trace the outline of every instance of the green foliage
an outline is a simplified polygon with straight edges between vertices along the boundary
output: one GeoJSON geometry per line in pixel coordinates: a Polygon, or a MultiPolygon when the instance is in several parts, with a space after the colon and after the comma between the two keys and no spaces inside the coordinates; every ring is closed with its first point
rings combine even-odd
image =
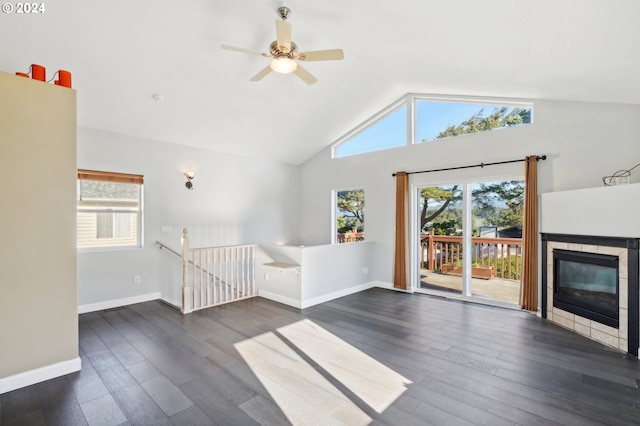
{"type": "MultiPolygon", "coordinates": [[[[508,181],[489,184],[482,184],[479,189],[473,191],[474,207],[474,216],[480,219],[474,226],[493,225],[501,228],[516,227],[522,229],[524,185],[519,181],[508,181]]],[[[454,209],[450,207],[462,198],[462,192],[457,185],[450,187],[430,187],[421,189],[422,202],[420,216],[420,230],[426,232],[429,227],[433,227],[438,235],[453,235],[445,232],[451,231],[454,209]]],[[[436,139],[490,130],[495,128],[508,127],[531,122],[531,109],[501,107],[496,107],[489,116],[484,117],[484,108],[480,110],[468,119],[456,125],[451,125],[437,136],[436,139]]]]}
{"type": "Polygon", "coordinates": [[[457,184],[449,188],[441,187],[426,187],[421,189],[421,200],[422,204],[421,208],[420,221],[421,230],[426,231],[430,226],[437,230],[436,235],[453,235],[448,233],[440,234],[437,232],[443,232],[447,228],[453,228],[454,232],[461,223],[461,210],[457,209],[450,208],[451,203],[455,203],[461,200],[462,196],[462,192],[457,184]],[[458,220],[458,226],[453,225],[449,222],[458,220]],[[434,219],[439,218],[437,222],[434,219]],[[456,213],[456,209],[460,212],[456,213]]]}
{"type": "Polygon", "coordinates": [[[337,216],[337,233],[344,233],[351,232],[354,227],[358,228],[358,232],[362,232],[362,225],[356,218],[352,217],[342,216],[337,216]]]}
{"type": "Polygon", "coordinates": [[[519,280],[522,272],[522,256],[504,257],[504,266],[503,263],[503,259],[498,258],[496,263],[494,258],[490,257],[485,257],[478,260],[477,264],[488,266],[494,266],[495,272],[495,277],[503,279],[503,268],[504,270],[504,279],[519,280]],[[509,265],[510,264],[511,271],[509,274],[509,265]]]}
{"type": "MultiPolygon", "coordinates": [[[[514,227],[522,230],[523,222],[524,194],[524,185],[522,181],[515,181],[497,182],[482,184],[472,191],[473,207],[473,234],[477,235],[479,226],[496,226],[500,229],[514,227]]],[[[430,187],[421,189],[421,206],[420,219],[422,232],[427,232],[431,227],[437,235],[457,235],[462,222],[462,210],[455,205],[461,198],[461,191],[457,186],[447,187],[430,187]]]]}
{"type": "Polygon", "coordinates": [[[496,182],[488,184],[481,184],[479,188],[472,191],[474,206],[473,215],[484,219],[484,224],[497,226],[499,228],[505,228],[514,227],[522,229],[523,223],[524,193],[524,183],[521,181],[515,181],[496,182]]]}
{"type": "Polygon", "coordinates": [[[449,126],[437,135],[435,139],[440,139],[455,136],[491,130],[496,128],[509,127],[525,123],[531,123],[530,109],[500,107],[496,107],[491,114],[485,117],[483,108],[468,119],[458,124],[449,126]]]}
{"type": "Polygon", "coordinates": [[[356,227],[359,233],[364,231],[364,215],[365,209],[364,190],[358,189],[354,190],[339,191],[337,194],[337,207],[339,212],[337,216],[337,222],[336,226],[338,233],[351,232],[352,228],[356,227]]]}
{"type": "Polygon", "coordinates": [[[455,219],[449,220],[444,220],[433,223],[432,227],[435,235],[457,235],[459,226],[459,221],[455,219]]]}

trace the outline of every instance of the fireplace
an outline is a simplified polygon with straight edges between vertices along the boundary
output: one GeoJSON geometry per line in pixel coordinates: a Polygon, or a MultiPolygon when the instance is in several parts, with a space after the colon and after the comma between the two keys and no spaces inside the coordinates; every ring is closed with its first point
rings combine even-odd
{"type": "Polygon", "coordinates": [[[634,238],[594,236],[565,234],[542,233],[542,295],[541,304],[542,316],[555,323],[599,342],[637,357],[639,352],[640,328],[640,311],[638,302],[640,294],[640,270],[639,259],[640,239],[634,238]]]}
{"type": "Polygon", "coordinates": [[[553,306],[583,317],[615,328],[619,328],[619,279],[618,256],[559,249],[553,249],[553,306]]]}

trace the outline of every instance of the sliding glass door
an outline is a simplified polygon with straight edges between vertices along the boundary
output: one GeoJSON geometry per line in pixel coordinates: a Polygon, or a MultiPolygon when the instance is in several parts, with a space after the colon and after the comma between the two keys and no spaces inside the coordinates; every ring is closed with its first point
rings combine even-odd
{"type": "Polygon", "coordinates": [[[415,253],[414,258],[415,269],[414,291],[444,296],[465,299],[503,306],[516,307],[519,300],[522,263],[522,237],[524,184],[522,180],[507,179],[482,182],[471,182],[435,185],[414,186],[414,216],[413,220],[415,253]]]}
{"type": "Polygon", "coordinates": [[[471,259],[471,295],[518,305],[521,287],[524,180],[507,180],[494,182],[477,183],[471,184],[471,220],[472,224],[471,259]]]}

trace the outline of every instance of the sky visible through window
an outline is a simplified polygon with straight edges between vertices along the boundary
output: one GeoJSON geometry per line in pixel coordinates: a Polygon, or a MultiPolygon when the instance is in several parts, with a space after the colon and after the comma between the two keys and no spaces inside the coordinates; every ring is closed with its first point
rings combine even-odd
{"type": "Polygon", "coordinates": [[[407,109],[406,105],[404,105],[385,118],[373,124],[372,126],[348,140],[348,142],[337,147],[335,153],[337,157],[342,157],[406,145],[407,135],[406,131],[407,109]]]}
{"type": "MultiPolygon", "coordinates": [[[[416,144],[435,140],[438,135],[452,125],[457,125],[470,118],[482,109],[484,118],[490,115],[495,109],[504,106],[496,104],[462,103],[427,100],[417,100],[416,105],[416,144]]],[[[335,157],[343,157],[407,145],[407,105],[405,104],[386,117],[374,123],[370,127],[351,138],[335,148],[335,157]]],[[[508,106],[510,112],[517,108],[532,109],[527,106],[508,106]]]]}
{"type": "Polygon", "coordinates": [[[451,125],[456,125],[468,119],[483,109],[483,116],[487,116],[493,112],[494,108],[499,108],[500,105],[462,103],[437,102],[433,101],[418,101],[416,109],[416,119],[417,123],[416,136],[416,142],[418,143],[435,140],[439,133],[445,130],[451,125]]]}

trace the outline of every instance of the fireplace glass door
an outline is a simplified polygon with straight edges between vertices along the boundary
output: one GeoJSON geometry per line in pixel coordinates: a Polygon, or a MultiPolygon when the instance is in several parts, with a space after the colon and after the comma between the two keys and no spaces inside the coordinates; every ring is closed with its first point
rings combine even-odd
{"type": "Polygon", "coordinates": [[[554,306],[573,313],[613,327],[618,327],[619,307],[618,256],[554,249],[553,254],[554,276],[554,306]]]}

